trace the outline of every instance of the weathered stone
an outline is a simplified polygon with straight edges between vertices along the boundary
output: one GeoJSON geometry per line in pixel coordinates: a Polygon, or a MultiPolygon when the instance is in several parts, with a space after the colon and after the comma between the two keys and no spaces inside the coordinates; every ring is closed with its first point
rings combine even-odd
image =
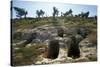
{"type": "Polygon", "coordinates": [[[84,39],[82,36],[77,34],[76,36],[75,34],[76,42],[80,43],[79,42],[84,39]]]}
{"type": "Polygon", "coordinates": [[[46,32],[38,32],[36,38],[43,42],[51,38],[51,37],[50,33],[46,32]]]}
{"type": "Polygon", "coordinates": [[[66,29],[66,34],[67,36],[72,35],[77,35],[77,34],[82,36],[84,38],[89,34],[89,30],[85,27],[77,26],[79,27],[74,27],[66,29]]]}
{"type": "MultiPolygon", "coordinates": [[[[23,41],[21,41],[17,43],[16,42],[16,47],[24,47],[28,44],[32,42],[32,39],[33,41],[36,37],[36,33],[31,33],[26,35],[30,36],[25,38],[24,40],[23,38],[23,41]]],[[[25,35],[23,36],[25,37],[25,35]]]]}
{"type": "Polygon", "coordinates": [[[57,31],[58,35],[58,36],[63,37],[64,33],[64,30],[62,28],[58,28],[58,33],[57,31]]]}
{"type": "Polygon", "coordinates": [[[89,33],[89,31],[84,27],[80,27],[79,29],[78,27],[78,32],[76,33],[80,34],[84,39],[89,33]]]}
{"type": "Polygon", "coordinates": [[[22,38],[22,32],[14,32],[12,35],[12,39],[14,40],[18,39],[16,40],[21,40],[22,38]]]}
{"type": "Polygon", "coordinates": [[[36,33],[31,33],[30,35],[26,40],[25,44],[28,44],[32,42],[32,40],[36,38],[36,33]]]}
{"type": "Polygon", "coordinates": [[[47,58],[54,59],[58,57],[59,51],[59,41],[57,40],[52,40],[49,42],[48,49],[48,54],[47,58]]]}
{"type": "Polygon", "coordinates": [[[25,41],[26,43],[26,40],[22,40],[24,41],[21,41],[17,43],[16,42],[16,47],[17,47],[21,48],[26,46],[25,41]]]}

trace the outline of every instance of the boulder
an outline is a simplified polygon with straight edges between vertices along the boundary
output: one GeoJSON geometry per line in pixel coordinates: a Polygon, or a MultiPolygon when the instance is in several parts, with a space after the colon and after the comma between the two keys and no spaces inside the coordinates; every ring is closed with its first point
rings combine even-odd
{"type": "Polygon", "coordinates": [[[64,32],[65,31],[61,28],[56,29],[59,30],[57,32],[59,37],[63,37],[64,32]]]}

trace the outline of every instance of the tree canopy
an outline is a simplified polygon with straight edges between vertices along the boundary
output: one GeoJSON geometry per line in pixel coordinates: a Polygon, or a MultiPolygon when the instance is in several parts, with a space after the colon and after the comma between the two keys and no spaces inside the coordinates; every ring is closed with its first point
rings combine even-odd
{"type": "Polygon", "coordinates": [[[72,16],[72,12],[73,12],[71,8],[70,10],[65,12],[64,15],[65,16],[72,16]]]}
{"type": "Polygon", "coordinates": [[[25,9],[17,7],[13,7],[16,12],[17,16],[16,14],[17,17],[22,18],[23,15],[26,19],[26,16],[28,13],[25,9]]]}
{"type": "Polygon", "coordinates": [[[42,18],[45,13],[41,8],[40,10],[36,10],[36,13],[39,19],[42,15],[42,18]]]}
{"type": "Polygon", "coordinates": [[[53,7],[53,17],[58,16],[59,12],[57,8],[55,7],[53,7]]]}

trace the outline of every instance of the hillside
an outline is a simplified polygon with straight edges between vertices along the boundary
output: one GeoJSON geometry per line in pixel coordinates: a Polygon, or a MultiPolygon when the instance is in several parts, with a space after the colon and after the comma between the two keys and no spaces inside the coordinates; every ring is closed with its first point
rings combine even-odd
{"type": "MultiPolygon", "coordinates": [[[[32,19],[25,18],[27,19],[18,19],[14,20],[11,22],[12,26],[12,44],[11,42],[12,50],[12,65],[25,65],[42,64],[48,64],[63,63],[84,62],[97,61],[97,21],[93,18],[88,18],[70,17],[56,17],[56,20],[53,20],[52,17],[44,17],[46,18],[37,19],[33,18],[35,19],[30,18],[32,19]],[[47,57],[47,56],[49,49],[50,41],[54,39],[54,40],[58,40],[60,48],[59,46],[58,58],[57,56],[55,59],[51,59],[47,57]],[[76,45],[75,44],[79,45],[80,55],[81,56],[77,58],[69,57],[68,56],[68,51],[70,47],[68,46],[72,45],[76,45]],[[70,39],[74,36],[75,37],[75,41],[72,39],[70,39]],[[59,32],[61,35],[63,32],[63,36],[59,36],[59,32]]],[[[51,52],[54,51],[53,49],[51,52]]],[[[76,46],[75,47],[76,49],[76,46]]]]}

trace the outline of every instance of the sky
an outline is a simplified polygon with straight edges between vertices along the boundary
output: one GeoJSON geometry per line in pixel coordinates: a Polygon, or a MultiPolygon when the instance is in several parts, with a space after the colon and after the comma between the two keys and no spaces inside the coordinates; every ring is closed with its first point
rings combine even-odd
{"type": "MultiPolygon", "coordinates": [[[[89,11],[90,12],[89,16],[93,16],[97,15],[97,6],[95,5],[83,5],[75,4],[61,3],[45,2],[30,1],[17,1],[13,0],[13,7],[25,8],[24,9],[29,12],[28,13],[27,17],[36,17],[36,10],[38,10],[43,9],[41,10],[45,11],[45,15],[43,16],[52,16],[53,10],[54,5],[59,11],[59,15],[60,17],[62,11],[64,14],[67,10],[68,12],[70,8],[71,10],[72,8],[73,14],[74,15],[78,14],[82,12],[86,12],[89,11]]],[[[16,18],[16,12],[13,8],[13,18],[16,18]]]]}

